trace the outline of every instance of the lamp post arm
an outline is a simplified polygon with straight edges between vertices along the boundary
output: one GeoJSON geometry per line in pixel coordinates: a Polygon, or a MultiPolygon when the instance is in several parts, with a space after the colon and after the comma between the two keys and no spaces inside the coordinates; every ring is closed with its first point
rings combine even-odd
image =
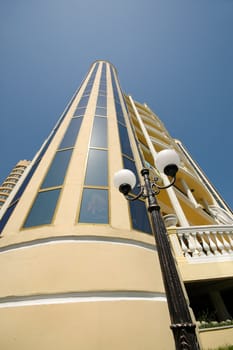
{"type": "Polygon", "coordinates": [[[153,190],[149,176],[149,169],[142,169],[141,173],[144,178],[146,196],[148,201],[148,210],[151,214],[153,233],[155,238],[160,264],[167,299],[171,322],[171,328],[173,332],[176,348],[176,350],[200,350],[195,330],[195,325],[192,320],[182,284],[180,280],[171,249],[164,223],[160,213],[160,206],[158,205],[156,197],[153,190]]]}
{"type": "Polygon", "coordinates": [[[156,187],[159,189],[166,189],[174,185],[174,184],[176,180],[176,176],[175,175],[172,179],[172,180],[169,185],[164,186],[160,186],[156,184],[156,187]]]}
{"type": "Polygon", "coordinates": [[[138,194],[137,193],[136,197],[131,197],[127,195],[125,195],[125,198],[129,201],[134,201],[140,198],[140,197],[144,197],[144,186],[140,186],[140,190],[138,194]]]}

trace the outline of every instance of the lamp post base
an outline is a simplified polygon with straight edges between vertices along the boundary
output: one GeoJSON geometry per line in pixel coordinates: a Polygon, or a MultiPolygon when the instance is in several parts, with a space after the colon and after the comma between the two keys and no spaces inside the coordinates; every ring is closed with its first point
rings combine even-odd
{"type": "Polygon", "coordinates": [[[197,342],[197,338],[195,332],[195,328],[196,328],[195,324],[191,323],[184,323],[182,324],[173,324],[169,327],[172,329],[175,343],[176,345],[176,349],[179,350],[200,350],[199,345],[197,342]]]}

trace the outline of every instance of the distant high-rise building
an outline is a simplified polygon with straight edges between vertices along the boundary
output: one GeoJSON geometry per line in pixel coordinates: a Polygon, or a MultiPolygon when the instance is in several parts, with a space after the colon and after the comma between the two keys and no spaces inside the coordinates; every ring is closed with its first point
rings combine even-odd
{"type": "Polygon", "coordinates": [[[0,186],[0,210],[8,198],[12,191],[15,187],[25,170],[30,163],[30,161],[26,160],[20,160],[12,170],[11,172],[0,186]]]}
{"type": "MultiPolygon", "coordinates": [[[[1,212],[0,228],[1,232],[0,249],[1,282],[0,295],[0,347],[5,350],[22,349],[48,349],[125,350],[174,349],[166,298],[154,239],[151,233],[150,219],[144,200],[127,202],[113,185],[113,174],[121,168],[131,169],[137,176],[139,184],[141,167],[150,168],[152,177],[158,176],[162,185],[170,180],[156,169],[156,156],[159,151],[168,148],[175,149],[182,160],[175,185],[157,195],[181,279],[193,312],[193,320],[201,322],[196,333],[204,349],[217,347],[226,343],[232,343],[233,335],[232,319],[233,265],[233,218],[231,210],[184,147],[180,141],[172,138],[159,118],[146,104],[142,104],[122,92],[115,67],[106,61],[96,61],[55,126],[30,164],[18,188],[1,212]],[[211,320],[217,328],[201,328],[211,326],[211,320]]],[[[135,197],[138,189],[131,191],[131,197],[135,197]]]]}

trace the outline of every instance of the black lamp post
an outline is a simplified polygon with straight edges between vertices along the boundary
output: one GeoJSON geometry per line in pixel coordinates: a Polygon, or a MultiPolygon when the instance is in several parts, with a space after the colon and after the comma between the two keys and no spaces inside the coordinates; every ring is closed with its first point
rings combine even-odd
{"type": "Polygon", "coordinates": [[[135,175],[129,169],[123,169],[116,173],[114,177],[115,186],[123,193],[127,200],[135,200],[141,197],[147,198],[148,204],[148,211],[150,212],[154,237],[155,237],[160,264],[169,310],[171,322],[170,328],[172,329],[175,343],[177,350],[199,350],[200,348],[195,330],[196,325],[193,322],[185,296],[183,287],[178,274],[175,262],[170,245],[164,222],[160,213],[160,208],[157,202],[156,195],[162,189],[168,188],[174,184],[179,163],[179,158],[174,150],[165,150],[158,153],[156,164],[158,169],[173,178],[171,183],[167,186],[160,186],[156,183],[158,179],[155,179],[155,182],[151,182],[148,169],[142,169],[141,174],[144,179],[144,185],[141,185],[141,189],[139,193],[136,197],[129,197],[128,194],[135,185],[136,181],[135,175]]]}

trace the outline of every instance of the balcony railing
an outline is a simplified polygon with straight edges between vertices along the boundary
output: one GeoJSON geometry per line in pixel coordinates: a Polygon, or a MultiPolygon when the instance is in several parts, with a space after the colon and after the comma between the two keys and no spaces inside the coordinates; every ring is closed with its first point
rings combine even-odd
{"type": "Polygon", "coordinates": [[[224,259],[228,257],[233,258],[233,225],[215,225],[213,226],[195,226],[184,228],[177,228],[177,233],[182,251],[185,257],[198,258],[223,257],[224,259]]]}

